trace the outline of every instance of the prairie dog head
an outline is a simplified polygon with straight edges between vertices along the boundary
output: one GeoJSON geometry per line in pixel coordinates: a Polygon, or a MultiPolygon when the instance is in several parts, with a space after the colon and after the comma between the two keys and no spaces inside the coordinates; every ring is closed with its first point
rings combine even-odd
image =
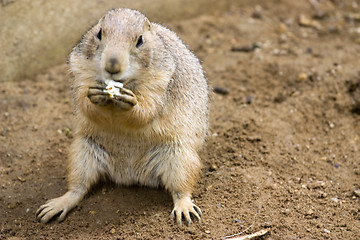
{"type": "Polygon", "coordinates": [[[153,41],[154,36],[150,21],[141,13],[135,10],[125,9],[115,9],[108,12],[105,16],[101,18],[97,24],[86,33],[80,43],[75,48],[70,58],[70,63],[74,69],[77,67],[81,70],[86,70],[96,81],[101,80],[110,79],[124,83],[130,82],[143,74],[142,72],[146,70],[151,64],[153,53],[153,41]]]}

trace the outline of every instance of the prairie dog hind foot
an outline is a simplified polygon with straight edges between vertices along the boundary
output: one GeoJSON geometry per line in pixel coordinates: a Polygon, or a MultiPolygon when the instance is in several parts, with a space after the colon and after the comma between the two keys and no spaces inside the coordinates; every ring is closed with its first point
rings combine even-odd
{"type": "Polygon", "coordinates": [[[83,196],[83,195],[75,192],[69,191],[60,197],[49,200],[36,211],[36,217],[39,222],[46,223],[53,219],[56,215],[60,215],[56,219],[60,222],[64,220],[69,211],[70,211],[82,200],[83,196]]]}
{"type": "Polygon", "coordinates": [[[200,208],[194,204],[189,196],[185,196],[179,197],[179,194],[173,194],[174,208],[171,214],[170,213],[170,218],[174,219],[174,220],[178,225],[182,225],[182,221],[185,220],[185,221],[189,226],[192,222],[192,219],[196,219],[200,224],[201,220],[202,213],[200,208]]]}

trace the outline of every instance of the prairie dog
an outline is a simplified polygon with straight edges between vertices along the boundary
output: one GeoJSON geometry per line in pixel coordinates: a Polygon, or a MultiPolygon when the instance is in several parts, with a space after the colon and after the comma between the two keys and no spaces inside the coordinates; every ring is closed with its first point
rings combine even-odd
{"type": "Polygon", "coordinates": [[[67,164],[68,191],[62,196],[48,201],[37,210],[36,216],[39,221],[47,222],[57,215],[59,221],[64,220],[66,214],[80,202],[91,187],[102,176],[107,175],[116,183],[127,185],[137,184],[152,187],[162,186],[171,193],[175,207],[170,215],[179,225],[184,221],[190,224],[194,218],[200,221],[201,209],[191,202],[191,194],[200,174],[201,164],[198,153],[206,138],[208,126],[208,111],[209,93],[207,81],[204,76],[202,68],[198,60],[172,31],[156,23],[152,23],[139,11],[127,9],[113,9],[101,18],[98,23],[89,30],[71,52],[69,62],[72,79],[72,88],[75,106],[76,123],[75,138],[72,144],[67,164]],[[110,79],[122,83],[121,94],[112,96],[105,91],[105,81],[110,79]]]}

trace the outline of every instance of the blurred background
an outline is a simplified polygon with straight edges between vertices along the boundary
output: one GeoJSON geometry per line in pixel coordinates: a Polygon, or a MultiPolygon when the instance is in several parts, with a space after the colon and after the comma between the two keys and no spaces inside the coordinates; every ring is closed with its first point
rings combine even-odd
{"type": "Polygon", "coordinates": [[[0,7],[0,66],[1,72],[0,81],[16,80],[25,77],[29,77],[43,69],[65,61],[72,48],[90,26],[96,23],[100,17],[106,13],[109,9],[121,7],[137,9],[143,12],[154,21],[161,22],[175,21],[181,19],[186,19],[204,13],[213,13],[227,8],[231,5],[238,5],[249,2],[253,4],[260,1],[252,1],[236,0],[238,1],[224,0],[220,1],[214,0],[157,0],[153,1],[141,0],[132,1],[130,0],[103,0],[87,1],[83,0],[77,1],[66,0],[62,1],[48,0],[50,1],[36,0],[2,0],[0,7]]]}

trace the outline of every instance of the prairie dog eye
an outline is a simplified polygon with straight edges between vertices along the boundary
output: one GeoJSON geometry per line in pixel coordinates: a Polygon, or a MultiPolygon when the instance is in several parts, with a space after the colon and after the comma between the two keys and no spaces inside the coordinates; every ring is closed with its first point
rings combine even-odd
{"type": "Polygon", "coordinates": [[[100,29],[96,36],[100,41],[102,37],[102,28],[100,28],[100,29]]]}
{"type": "Polygon", "coordinates": [[[141,46],[143,43],[143,38],[141,34],[140,37],[139,37],[137,42],[136,45],[137,48],[141,46]]]}

